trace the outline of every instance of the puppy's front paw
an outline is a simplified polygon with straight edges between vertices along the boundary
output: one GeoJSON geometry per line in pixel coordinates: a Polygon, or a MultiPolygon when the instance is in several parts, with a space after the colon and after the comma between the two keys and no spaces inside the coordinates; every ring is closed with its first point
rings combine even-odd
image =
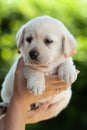
{"type": "Polygon", "coordinates": [[[58,70],[58,78],[61,80],[65,81],[67,83],[71,84],[77,79],[77,75],[76,70],[74,66],[66,65],[61,65],[58,70]]]}
{"type": "Polygon", "coordinates": [[[34,80],[30,80],[27,86],[27,87],[30,91],[36,95],[41,95],[42,93],[45,89],[45,83],[41,81],[37,80],[39,81],[34,80]]]}

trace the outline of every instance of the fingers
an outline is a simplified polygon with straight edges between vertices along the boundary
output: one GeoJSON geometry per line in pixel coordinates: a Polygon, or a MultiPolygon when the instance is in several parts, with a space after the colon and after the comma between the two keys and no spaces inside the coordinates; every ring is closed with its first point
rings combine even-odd
{"type": "Polygon", "coordinates": [[[46,102],[42,104],[43,105],[38,108],[39,109],[33,110],[28,112],[28,114],[27,118],[26,123],[31,123],[29,122],[33,123],[38,122],[44,120],[45,120],[55,117],[61,110],[61,101],[62,103],[64,99],[62,97],[60,100],[52,104],[51,105],[51,100],[46,102]]]}
{"type": "Polygon", "coordinates": [[[51,77],[47,76],[46,77],[46,81],[49,83],[54,83],[60,81],[58,79],[58,75],[57,74],[50,76],[51,77]]]}
{"type": "Polygon", "coordinates": [[[58,74],[54,74],[54,75],[49,76],[51,77],[46,76],[46,82],[49,83],[64,83],[64,81],[63,81],[58,78],[58,74]]]}
{"type": "Polygon", "coordinates": [[[39,111],[39,114],[48,109],[48,108],[50,104],[50,102],[48,101],[44,103],[37,109],[36,110],[32,110],[32,112],[38,113],[39,111]]]}
{"type": "Polygon", "coordinates": [[[54,103],[49,106],[48,110],[49,112],[53,112],[55,109],[55,107],[56,109],[58,105],[59,107],[60,101],[58,101],[54,103]]]}
{"type": "Polygon", "coordinates": [[[44,120],[45,117],[46,119],[47,115],[47,111],[50,104],[50,102],[48,100],[47,102],[42,104],[38,109],[29,111],[27,115],[28,115],[27,118],[26,123],[34,123],[44,120]]]}
{"type": "Polygon", "coordinates": [[[38,110],[38,111],[42,110],[40,111],[47,110],[50,104],[50,101],[46,101],[48,102],[43,103],[38,110]]]}

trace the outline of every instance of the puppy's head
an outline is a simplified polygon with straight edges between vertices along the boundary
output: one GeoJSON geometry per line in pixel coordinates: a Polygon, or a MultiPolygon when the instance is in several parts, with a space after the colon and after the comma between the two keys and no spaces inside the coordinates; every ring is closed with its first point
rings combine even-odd
{"type": "Polygon", "coordinates": [[[49,64],[51,64],[60,58],[64,57],[66,58],[74,54],[75,53],[76,43],[74,38],[66,28],[61,22],[51,17],[47,16],[40,16],[42,17],[38,17],[30,21],[23,26],[21,28],[18,32],[17,35],[16,40],[17,38],[17,46],[24,58],[24,60],[26,64],[39,65],[49,66],[49,64]]]}

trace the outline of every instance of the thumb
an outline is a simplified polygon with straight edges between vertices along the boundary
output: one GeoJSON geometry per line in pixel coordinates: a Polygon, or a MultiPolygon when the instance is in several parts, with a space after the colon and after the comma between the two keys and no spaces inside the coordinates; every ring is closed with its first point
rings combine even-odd
{"type": "Polygon", "coordinates": [[[26,81],[25,80],[23,73],[24,61],[22,57],[18,60],[18,62],[17,67],[15,73],[15,83],[17,84],[21,82],[21,84],[26,81]]]}
{"type": "Polygon", "coordinates": [[[24,61],[22,57],[18,60],[17,69],[16,67],[16,72],[14,73],[23,73],[24,61]]]}

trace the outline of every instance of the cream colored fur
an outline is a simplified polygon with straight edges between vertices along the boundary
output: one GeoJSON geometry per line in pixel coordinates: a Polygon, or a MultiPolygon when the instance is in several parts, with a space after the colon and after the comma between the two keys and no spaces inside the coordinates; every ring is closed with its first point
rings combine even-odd
{"type": "MultiPolygon", "coordinates": [[[[17,34],[17,38],[16,36],[17,42],[17,46],[20,51],[26,65],[29,65],[24,68],[24,75],[27,80],[27,89],[29,90],[36,95],[38,95],[42,94],[45,89],[45,75],[51,75],[55,73],[57,73],[60,80],[64,80],[64,81],[69,83],[70,85],[77,79],[77,75],[75,67],[73,64],[72,57],[70,57],[71,52],[73,52],[76,48],[76,43],[74,38],[62,23],[58,20],[48,16],[42,16],[34,19],[23,25],[17,34]],[[31,50],[36,50],[39,54],[37,58],[37,60],[33,60],[30,56],[29,54],[31,50]]],[[[9,102],[13,92],[14,76],[14,75],[19,57],[15,62],[10,70],[7,75],[3,83],[3,87],[1,93],[1,94],[3,101],[8,102],[9,102]]],[[[61,101],[60,105],[57,106],[59,107],[54,109],[56,109],[53,116],[55,116],[63,110],[68,104],[70,100],[71,96],[71,86],[69,86],[68,89],[54,96],[52,103],[58,101],[63,98],[66,100],[61,101]]],[[[51,95],[50,96],[47,100],[44,96],[44,99],[41,101],[38,102],[44,102],[50,99],[51,95]]]]}

